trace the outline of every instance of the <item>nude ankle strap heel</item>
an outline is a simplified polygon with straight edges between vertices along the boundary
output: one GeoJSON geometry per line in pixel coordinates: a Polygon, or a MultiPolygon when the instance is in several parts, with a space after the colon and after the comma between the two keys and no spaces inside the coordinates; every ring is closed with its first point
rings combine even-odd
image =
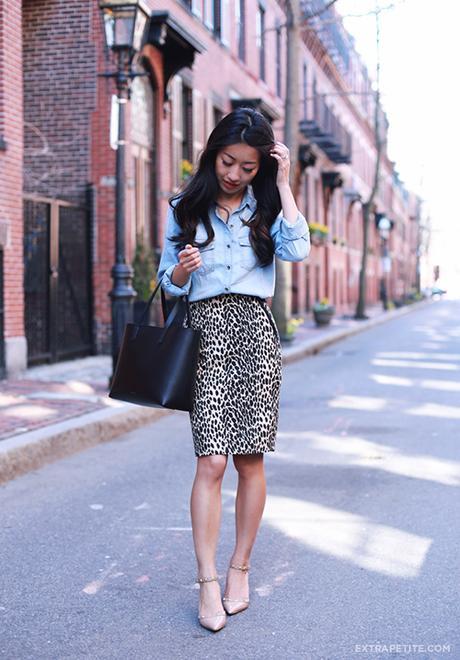
{"type": "MultiPolygon", "coordinates": [[[[201,626],[213,632],[216,632],[220,630],[225,626],[226,622],[226,612],[222,611],[213,615],[198,615],[198,619],[201,626]],[[205,623],[204,620],[210,620],[210,623],[205,623]],[[211,622],[216,619],[218,620],[214,623],[211,622]]],[[[196,582],[200,584],[218,581],[218,576],[212,576],[210,577],[197,577],[196,582]]]]}
{"type": "MultiPolygon", "coordinates": [[[[226,596],[222,598],[224,608],[227,614],[232,615],[243,611],[249,607],[249,598],[232,599],[226,596]],[[235,603],[235,605],[229,605],[226,603],[235,603]]],[[[249,572],[250,566],[248,565],[240,565],[230,564],[229,568],[247,573],[249,572]]]]}

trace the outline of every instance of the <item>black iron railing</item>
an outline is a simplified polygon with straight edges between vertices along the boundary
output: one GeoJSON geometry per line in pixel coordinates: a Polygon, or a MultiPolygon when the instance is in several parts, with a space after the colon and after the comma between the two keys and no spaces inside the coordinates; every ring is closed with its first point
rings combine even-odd
{"type": "Polygon", "coordinates": [[[323,95],[315,94],[313,101],[313,119],[301,120],[299,127],[301,132],[312,142],[320,147],[326,154],[330,160],[336,163],[351,163],[352,151],[352,140],[351,135],[345,128],[327,104],[323,95]]]}

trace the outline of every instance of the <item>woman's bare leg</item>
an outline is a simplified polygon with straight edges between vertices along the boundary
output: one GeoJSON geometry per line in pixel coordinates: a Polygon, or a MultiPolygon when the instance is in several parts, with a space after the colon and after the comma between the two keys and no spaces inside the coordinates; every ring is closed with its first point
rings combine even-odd
{"type": "MultiPolygon", "coordinates": [[[[221,515],[221,486],[227,462],[227,455],[198,456],[196,473],[191,494],[190,507],[192,523],[193,537],[199,577],[209,577],[217,575],[215,559],[219,534],[221,515]]],[[[222,610],[220,588],[218,582],[211,582],[200,585],[200,612],[202,616],[214,615],[222,610]]]]}
{"type": "MultiPolygon", "coordinates": [[[[266,487],[263,458],[264,454],[254,454],[250,455],[234,455],[233,460],[238,473],[238,484],[235,513],[236,531],[236,544],[230,562],[236,565],[248,565],[252,549],[255,541],[265,505],[266,493],[266,487]]],[[[228,571],[225,595],[230,598],[249,598],[248,573],[232,569],[228,571]]]]}

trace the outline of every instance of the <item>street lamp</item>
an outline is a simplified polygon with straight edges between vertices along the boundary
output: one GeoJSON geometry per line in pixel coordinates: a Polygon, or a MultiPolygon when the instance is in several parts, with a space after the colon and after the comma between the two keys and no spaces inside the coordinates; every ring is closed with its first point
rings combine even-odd
{"type": "Polygon", "coordinates": [[[115,79],[117,91],[118,117],[118,132],[116,160],[116,188],[115,263],[111,271],[114,286],[109,294],[111,299],[112,339],[112,377],[115,370],[124,330],[127,323],[132,321],[133,301],[137,294],[132,286],[133,270],[130,264],[126,263],[125,250],[125,190],[126,184],[125,161],[125,108],[130,96],[130,83],[135,76],[147,74],[133,72],[131,67],[133,58],[143,45],[143,38],[150,13],[149,9],[142,0],[112,0],[112,2],[100,2],[99,6],[102,12],[106,45],[117,57],[117,71],[100,74],[104,77],[111,77],[115,79]]]}
{"type": "Polygon", "coordinates": [[[388,246],[387,242],[391,228],[391,221],[383,214],[376,214],[377,226],[381,240],[381,253],[382,275],[380,289],[380,296],[385,310],[388,310],[388,297],[386,283],[386,274],[391,271],[391,258],[388,253],[388,246]]]}
{"type": "Polygon", "coordinates": [[[115,51],[125,51],[131,54],[131,57],[141,49],[143,36],[149,13],[148,9],[141,0],[112,0],[112,2],[101,2],[99,5],[103,13],[105,37],[107,47],[115,51]]]}

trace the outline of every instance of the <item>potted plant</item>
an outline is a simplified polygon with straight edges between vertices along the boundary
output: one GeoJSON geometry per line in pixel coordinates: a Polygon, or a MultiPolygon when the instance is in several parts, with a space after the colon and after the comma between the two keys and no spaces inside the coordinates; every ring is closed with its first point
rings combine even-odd
{"type": "Polygon", "coordinates": [[[311,241],[313,245],[317,246],[324,245],[327,241],[328,236],[329,232],[329,228],[325,225],[318,223],[311,222],[309,225],[311,241]]]}
{"type": "MultiPolygon", "coordinates": [[[[134,271],[133,282],[133,287],[137,293],[137,297],[134,302],[133,315],[134,322],[138,323],[147,302],[156,284],[155,273],[156,275],[156,262],[153,250],[145,244],[143,237],[139,234],[136,241],[135,253],[132,265],[134,271]]],[[[147,324],[155,317],[154,307],[152,303],[150,310],[150,318],[146,319],[147,324]]]]}
{"type": "Polygon", "coordinates": [[[316,325],[321,326],[330,324],[331,319],[335,312],[334,306],[329,303],[328,298],[324,297],[319,301],[315,302],[312,308],[313,310],[313,314],[316,325]]]}
{"type": "Polygon", "coordinates": [[[288,320],[287,327],[286,335],[282,339],[285,341],[292,341],[296,333],[298,326],[304,322],[304,318],[301,317],[297,318],[291,318],[288,320]]]}
{"type": "Polygon", "coordinates": [[[180,170],[181,182],[184,182],[192,175],[193,171],[193,165],[190,161],[186,159],[182,159],[180,163],[180,170]]]}

